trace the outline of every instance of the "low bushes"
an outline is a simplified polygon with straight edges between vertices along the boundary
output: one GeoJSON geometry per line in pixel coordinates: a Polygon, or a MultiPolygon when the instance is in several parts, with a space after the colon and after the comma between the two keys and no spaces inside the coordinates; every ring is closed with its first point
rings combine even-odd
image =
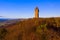
{"type": "Polygon", "coordinates": [[[3,40],[6,34],[7,34],[7,30],[4,28],[0,28],[0,40],[3,40]]]}

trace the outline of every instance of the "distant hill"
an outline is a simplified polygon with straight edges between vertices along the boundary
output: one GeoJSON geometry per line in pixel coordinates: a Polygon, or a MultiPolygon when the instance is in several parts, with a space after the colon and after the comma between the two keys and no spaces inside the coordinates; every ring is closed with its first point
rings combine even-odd
{"type": "Polygon", "coordinates": [[[60,18],[30,18],[29,19],[25,19],[21,20],[21,19],[16,20],[16,18],[14,22],[14,20],[12,20],[8,22],[6,22],[7,24],[6,24],[2,27],[0,29],[0,39],[3,40],[60,40],[60,18]],[[8,24],[9,22],[13,22],[10,24],[8,24]],[[5,27],[5,25],[6,25],[6,26],[5,27]]]}
{"type": "Polygon", "coordinates": [[[15,18],[10,18],[0,17],[0,22],[4,22],[9,20],[13,20],[15,18]]]}
{"type": "Polygon", "coordinates": [[[9,20],[7,19],[0,19],[0,22],[3,22],[9,20]]]}

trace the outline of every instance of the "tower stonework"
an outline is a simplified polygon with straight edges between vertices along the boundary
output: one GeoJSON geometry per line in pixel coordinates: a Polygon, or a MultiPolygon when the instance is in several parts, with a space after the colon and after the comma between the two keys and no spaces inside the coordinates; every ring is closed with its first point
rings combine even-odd
{"type": "Polygon", "coordinates": [[[39,18],[39,10],[37,6],[35,9],[35,18],[39,18]]]}

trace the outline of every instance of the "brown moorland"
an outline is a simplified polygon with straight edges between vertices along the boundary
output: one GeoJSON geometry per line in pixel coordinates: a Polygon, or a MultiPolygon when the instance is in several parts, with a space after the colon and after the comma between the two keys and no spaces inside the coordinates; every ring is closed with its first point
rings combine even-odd
{"type": "Polygon", "coordinates": [[[29,18],[31,19],[26,19],[22,21],[21,21],[8,25],[5,26],[4,24],[4,26],[0,28],[0,40],[60,40],[60,18],[29,18]]]}

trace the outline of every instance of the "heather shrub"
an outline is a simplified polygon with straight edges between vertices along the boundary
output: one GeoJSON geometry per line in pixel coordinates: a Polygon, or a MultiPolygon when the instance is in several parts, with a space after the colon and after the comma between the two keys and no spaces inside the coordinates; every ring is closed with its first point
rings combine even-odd
{"type": "Polygon", "coordinates": [[[3,40],[7,32],[8,31],[4,28],[0,28],[0,40],[3,40]]]}
{"type": "Polygon", "coordinates": [[[46,24],[40,24],[42,25],[38,26],[36,32],[40,40],[47,40],[47,29],[46,24]]]}
{"type": "Polygon", "coordinates": [[[41,24],[43,25],[38,26],[36,32],[40,33],[43,32],[47,31],[47,29],[46,24],[41,24]]]}

